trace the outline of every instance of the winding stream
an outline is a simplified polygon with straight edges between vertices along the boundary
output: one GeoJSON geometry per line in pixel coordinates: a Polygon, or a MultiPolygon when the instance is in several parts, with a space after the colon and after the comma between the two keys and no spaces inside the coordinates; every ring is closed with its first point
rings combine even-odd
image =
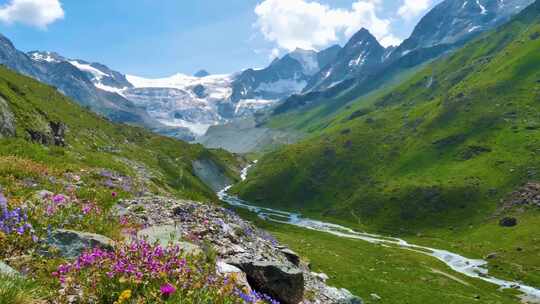
{"type": "MultiPolygon", "coordinates": [[[[349,228],[339,225],[303,218],[299,213],[293,213],[267,208],[254,206],[234,196],[228,194],[228,190],[233,186],[229,186],[217,193],[219,197],[223,202],[235,207],[246,209],[256,214],[263,219],[279,223],[288,224],[317,231],[324,232],[340,237],[360,240],[375,244],[380,244],[394,246],[407,250],[413,251],[433,257],[443,262],[453,270],[466,276],[482,280],[497,285],[504,290],[509,288],[516,289],[523,293],[523,300],[533,303],[540,303],[540,289],[522,284],[517,282],[507,281],[490,276],[486,267],[488,263],[484,260],[467,258],[455,253],[443,250],[411,244],[402,239],[355,231],[349,228]]],[[[242,170],[241,179],[246,180],[249,169],[254,165],[252,164],[242,170]]]]}

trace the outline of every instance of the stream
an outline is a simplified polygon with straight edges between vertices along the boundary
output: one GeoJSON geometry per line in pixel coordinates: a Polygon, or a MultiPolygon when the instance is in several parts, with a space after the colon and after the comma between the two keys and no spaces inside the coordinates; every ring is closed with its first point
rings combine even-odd
{"type": "MultiPolygon", "coordinates": [[[[540,303],[540,289],[515,282],[503,280],[489,275],[486,267],[489,262],[479,259],[470,259],[449,251],[411,244],[402,239],[355,231],[349,228],[340,225],[304,218],[298,213],[294,213],[268,208],[254,206],[242,200],[235,196],[229,195],[228,190],[233,186],[229,186],[217,193],[220,199],[224,202],[234,207],[246,209],[256,214],[262,219],[284,224],[288,224],[304,228],[327,233],[340,237],[360,240],[375,244],[379,244],[389,246],[393,246],[433,257],[443,262],[454,271],[469,277],[479,279],[497,285],[502,289],[516,289],[523,293],[523,300],[530,303],[540,303]]],[[[241,179],[246,180],[249,169],[256,163],[256,161],[242,170],[241,179]]]]}

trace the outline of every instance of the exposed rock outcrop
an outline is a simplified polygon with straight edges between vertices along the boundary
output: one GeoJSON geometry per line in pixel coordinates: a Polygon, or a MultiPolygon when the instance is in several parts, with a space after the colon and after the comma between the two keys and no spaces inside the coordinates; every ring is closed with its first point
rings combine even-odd
{"type": "Polygon", "coordinates": [[[67,230],[54,230],[45,241],[45,244],[54,250],[46,251],[41,253],[47,256],[50,256],[56,253],[65,258],[70,259],[74,259],[81,255],[86,250],[94,248],[101,248],[107,250],[113,250],[114,242],[110,239],[104,236],[90,233],[67,230]]]}
{"type": "Polygon", "coordinates": [[[323,304],[357,304],[363,302],[346,290],[334,288],[326,285],[326,275],[312,273],[309,268],[293,251],[280,244],[271,235],[239,217],[236,213],[224,208],[187,201],[154,196],[120,201],[116,208],[126,217],[148,228],[138,233],[163,242],[188,242],[204,248],[210,243],[219,258],[216,267],[219,273],[234,274],[237,280],[250,289],[269,294],[284,303],[323,304]]]}
{"type": "Polygon", "coordinates": [[[4,99],[0,97],[0,138],[7,137],[15,136],[16,129],[15,128],[15,118],[9,107],[7,103],[4,99]]]}

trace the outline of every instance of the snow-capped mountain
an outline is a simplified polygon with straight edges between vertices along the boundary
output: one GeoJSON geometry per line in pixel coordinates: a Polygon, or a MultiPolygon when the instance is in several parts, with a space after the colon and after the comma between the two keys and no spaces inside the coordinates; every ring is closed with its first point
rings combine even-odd
{"type": "Polygon", "coordinates": [[[225,120],[219,113],[220,104],[229,102],[231,91],[232,75],[212,75],[199,77],[177,74],[167,78],[149,79],[130,75],[126,77],[132,87],[123,90],[119,93],[138,106],[145,108],[149,115],[165,125],[173,127],[182,127],[187,128],[196,136],[204,135],[209,127],[225,120]]]}
{"type": "Polygon", "coordinates": [[[275,59],[266,69],[249,69],[244,71],[236,77],[233,83],[233,92],[231,97],[232,101],[249,100],[253,101],[258,100],[279,100],[300,92],[305,88],[311,78],[321,70],[325,65],[334,60],[338,52],[341,48],[337,45],[320,52],[298,49],[280,58],[275,59]]]}
{"type": "MultiPolygon", "coordinates": [[[[138,108],[131,102],[119,95],[99,89],[96,85],[98,79],[105,85],[113,82],[112,78],[121,77],[100,64],[97,68],[100,72],[94,71],[90,72],[89,64],[82,61],[77,62],[77,68],[72,61],[52,52],[33,52],[25,53],[16,49],[10,40],[0,34],[0,64],[55,87],[60,91],[71,98],[114,121],[136,124],[150,128],[163,126],[153,119],[142,109],[138,108]]],[[[121,83],[120,79],[116,82],[121,83]]]]}
{"type": "Polygon", "coordinates": [[[397,47],[391,47],[384,49],[368,31],[364,29],[354,35],[351,39],[339,53],[333,63],[329,64],[313,77],[301,94],[292,96],[275,108],[274,114],[280,114],[285,112],[302,108],[339,95],[347,94],[346,98],[351,99],[370,92],[401,72],[419,65],[459,47],[484,32],[492,29],[503,23],[535,1],[533,0],[445,0],[436,6],[422,18],[409,38],[397,47]]]}
{"type": "Polygon", "coordinates": [[[368,30],[363,28],[355,34],[339,52],[331,63],[322,68],[317,74],[310,79],[309,83],[304,89],[304,91],[318,90],[322,90],[330,88],[349,78],[357,77],[358,74],[369,73],[372,69],[377,68],[381,65],[384,60],[385,48],[381,46],[377,40],[368,30]]]}
{"type": "MultiPolygon", "coordinates": [[[[11,66],[15,69],[57,87],[68,96],[116,121],[139,124],[163,134],[187,140],[193,140],[205,134],[209,127],[227,122],[234,119],[248,117],[259,111],[273,106],[280,100],[303,90],[309,79],[319,71],[322,66],[332,61],[340,50],[338,45],[321,52],[297,50],[273,61],[271,65],[264,69],[249,69],[239,73],[226,75],[210,75],[206,70],[201,70],[192,76],[177,74],[170,77],[153,79],[123,74],[113,70],[102,64],[67,58],[53,52],[42,52],[34,51],[27,54],[10,49],[12,53],[0,52],[0,56],[15,58],[11,66]]],[[[9,47],[11,43],[6,39],[4,43],[9,47]]]]}
{"type": "Polygon", "coordinates": [[[480,33],[493,28],[505,22],[512,16],[518,13],[529,5],[535,0],[447,0],[440,3],[424,16],[415,28],[411,36],[400,45],[392,54],[393,59],[404,56],[411,52],[421,48],[431,48],[436,46],[445,45],[451,46],[466,41],[480,33]]]}

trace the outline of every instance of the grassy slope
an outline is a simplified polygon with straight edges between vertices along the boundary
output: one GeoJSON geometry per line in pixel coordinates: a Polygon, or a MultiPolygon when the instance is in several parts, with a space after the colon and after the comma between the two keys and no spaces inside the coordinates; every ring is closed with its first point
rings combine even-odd
{"type": "Polygon", "coordinates": [[[143,164],[154,177],[152,190],[170,192],[184,198],[197,199],[214,199],[216,195],[193,174],[191,164],[193,160],[201,158],[210,158],[225,170],[232,179],[236,175],[230,168],[236,167],[236,161],[232,155],[223,151],[209,151],[198,145],[192,145],[176,140],[156,135],[139,128],[112,123],[82,108],[48,86],[0,67],[0,96],[5,99],[16,118],[17,136],[13,138],[1,139],[0,157],[15,156],[40,163],[52,168],[66,172],[86,168],[107,168],[132,177],[135,173],[132,167],[119,159],[127,159],[143,164]],[[66,148],[47,146],[29,142],[27,129],[44,130],[49,121],[61,122],[67,125],[66,148]]]}
{"type": "Polygon", "coordinates": [[[457,274],[440,262],[434,259],[402,249],[386,247],[355,240],[344,239],[327,234],[306,229],[263,221],[244,210],[236,210],[244,217],[254,222],[277,237],[280,241],[308,259],[314,272],[325,272],[330,278],[331,285],[349,289],[353,293],[362,297],[366,303],[410,303],[437,304],[442,302],[454,304],[485,303],[497,304],[510,303],[520,303],[513,291],[498,292],[496,286],[457,274]],[[372,299],[371,294],[376,294],[383,299],[379,301],[372,299]]]}
{"type": "Polygon", "coordinates": [[[476,257],[493,251],[504,252],[495,271],[507,277],[522,279],[540,286],[538,249],[540,244],[534,231],[540,221],[540,211],[532,209],[517,215],[524,223],[511,230],[499,228],[493,215],[501,198],[524,182],[540,178],[540,53],[539,24],[540,6],[538,2],[503,28],[484,36],[448,57],[431,64],[391,92],[378,99],[372,108],[355,118],[350,117],[361,104],[341,114],[318,135],[270,154],[261,160],[246,182],[234,188],[242,197],[260,204],[289,209],[301,209],[310,216],[323,217],[360,228],[413,237],[419,233],[426,235],[420,242],[436,243],[476,257]],[[516,251],[517,244],[526,249],[525,253],[516,251]]]}

